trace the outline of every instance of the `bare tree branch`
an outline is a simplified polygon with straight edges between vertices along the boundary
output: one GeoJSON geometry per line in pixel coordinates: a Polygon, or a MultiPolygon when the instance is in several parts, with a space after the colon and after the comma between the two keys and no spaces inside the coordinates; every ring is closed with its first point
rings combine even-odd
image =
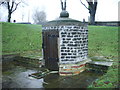
{"type": "Polygon", "coordinates": [[[94,0],[94,6],[95,12],[96,14],[97,4],[98,4],[97,0],[94,0]]]}
{"type": "Polygon", "coordinates": [[[11,13],[15,2],[12,1],[12,5],[10,9],[11,13]]]}
{"type": "Polygon", "coordinates": [[[65,0],[64,5],[64,10],[66,10],[66,0],[65,0]]]}
{"type": "Polygon", "coordinates": [[[89,1],[87,0],[86,0],[87,2],[89,1]]]}
{"type": "Polygon", "coordinates": [[[16,10],[18,6],[21,2],[17,3],[14,4],[16,4],[15,9],[12,10],[12,13],[16,10]]]}
{"type": "Polygon", "coordinates": [[[94,7],[96,10],[97,6],[97,2],[94,2],[94,7]]]}
{"type": "Polygon", "coordinates": [[[62,10],[66,10],[66,0],[64,2],[61,0],[60,0],[61,4],[61,8],[62,10]]]}
{"type": "Polygon", "coordinates": [[[8,10],[10,10],[10,6],[8,1],[7,4],[8,10]]]}
{"type": "Polygon", "coordinates": [[[60,0],[61,4],[61,8],[63,11],[63,4],[62,0],[60,0]]]}
{"type": "Polygon", "coordinates": [[[4,2],[0,2],[0,5],[4,4],[4,2]]]}
{"type": "Polygon", "coordinates": [[[89,8],[80,0],[81,4],[83,4],[85,7],[86,8],[89,10],[89,8]]]}
{"type": "Polygon", "coordinates": [[[97,6],[98,1],[97,3],[98,0],[86,0],[86,2],[87,2],[89,6],[87,8],[86,5],[84,3],[83,4],[81,0],[80,1],[82,4],[83,5],[89,10],[90,18],[90,24],[93,24],[94,26],[95,22],[95,17],[97,6]]]}
{"type": "Polygon", "coordinates": [[[86,0],[89,5],[92,6],[93,4],[93,0],[86,0]]]}

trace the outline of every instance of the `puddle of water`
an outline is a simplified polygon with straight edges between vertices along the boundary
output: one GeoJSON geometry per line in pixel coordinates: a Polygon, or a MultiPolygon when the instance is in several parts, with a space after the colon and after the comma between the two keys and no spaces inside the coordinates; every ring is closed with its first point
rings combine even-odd
{"type": "Polygon", "coordinates": [[[44,77],[44,81],[47,83],[49,84],[42,85],[45,87],[48,88],[87,88],[88,84],[89,85],[95,80],[102,75],[99,75],[101,74],[95,73],[85,71],[81,73],[81,74],[73,76],[65,76],[67,77],[60,76],[57,74],[50,74],[44,77]]]}
{"type": "Polygon", "coordinates": [[[19,65],[14,63],[17,63],[13,61],[13,62],[10,63],[10,62],[7,64],[3,64],[3,68],[4,68],[3,72],[3,76],[2,87],[5,88],[85,88],[89,85],[95,80],[99,77],[103,75],[99,73],[85,71],[78,75],[72,76],[62,77],[64,76],[59,76],[59,75],[54,73],[54,74],[52,73],[47,75],[43,78],[39,79],[34,79],[36,78],[29,77],[29,73],[30,74],[34,73],[38,71],[38,69],[34,68],[28,68],[26,65],[26,68],[24,64],[24,66],[21,65],[17,66],[19,65]]]}
{"type": "Polygon", "coordinates": [[[42,85],[43,79],[36,79],[32,78],[34,79],[28,77],[28,74],[34,73],[36,71],[32,70],[26,70],[25,72],[17,71],[16,71],[10,75],[9,76],[7,75],[3,75],[3,83],[2,84],[3,88],[42,88],[43,86],[42,85]]]}

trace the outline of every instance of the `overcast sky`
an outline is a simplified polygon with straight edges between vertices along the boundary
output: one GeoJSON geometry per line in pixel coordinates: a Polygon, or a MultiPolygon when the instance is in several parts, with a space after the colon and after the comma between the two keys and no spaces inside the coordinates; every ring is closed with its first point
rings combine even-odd
{"type": "MultiPolygon", "coordinates": [[[[28,0],[28,6],[21,7],[17,7],[19,8],[13,13],[12,17],[12,21],[15,20],[18,22],[23,22],[21,21],[27,22],[28,22],[28,21],[33,23],[32,17],[33,13],[33,12],[36,8],[40,10],[44,10],[45,11],[47,15],[47,19],[48,21],[53,20],[59,17],[59,15],[61,11],[61,5],[60,0],[28,0]]],[[[98,3],[96,15],[96,21],[118,21],[118,3],[120,0],[98,0],[98,3]]],[[[69,17],[75,19],[82,21],[83,19],[84,18],[87,22],[88,20],[89,13],[88,11],[80,2],[80,0],[67,0],[67,10],[69,13],[69,17]]],[[[7,11],[6,11],[1,8],[0,13],[5,13],[2,16],[1,21],[4,21],[7,16],[7,11]]],[[[87,5],[86,0],[82,0],[86,5],[87,5]]]]}

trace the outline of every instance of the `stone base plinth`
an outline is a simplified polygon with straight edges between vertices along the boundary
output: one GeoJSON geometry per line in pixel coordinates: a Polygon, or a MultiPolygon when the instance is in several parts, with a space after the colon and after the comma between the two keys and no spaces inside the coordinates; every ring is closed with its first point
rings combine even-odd
{"type": "Polygon", "coordinates": [[[86,59],[88,60],[81,61],[77,63],[67,64],[60,64],[59,67],[59,75],[64,76],[76,75],[84,71],[86,68],[85,66],[87,62],[92,61],[90,59],[86,59]]]}

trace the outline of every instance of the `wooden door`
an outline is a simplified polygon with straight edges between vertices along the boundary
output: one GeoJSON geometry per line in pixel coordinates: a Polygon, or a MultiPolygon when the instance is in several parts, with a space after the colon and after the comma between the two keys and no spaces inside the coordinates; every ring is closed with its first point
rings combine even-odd
{"type": "Polygon", "coordinates": [[[49,69],[50,70],[58,70],[59,69],[58,66],[58,60],[59,62],[58,57],[58,32],[56,31],[45,31],[47,32],[43,32],[43,50],[45,62],[45,67],[49,69]]]}

